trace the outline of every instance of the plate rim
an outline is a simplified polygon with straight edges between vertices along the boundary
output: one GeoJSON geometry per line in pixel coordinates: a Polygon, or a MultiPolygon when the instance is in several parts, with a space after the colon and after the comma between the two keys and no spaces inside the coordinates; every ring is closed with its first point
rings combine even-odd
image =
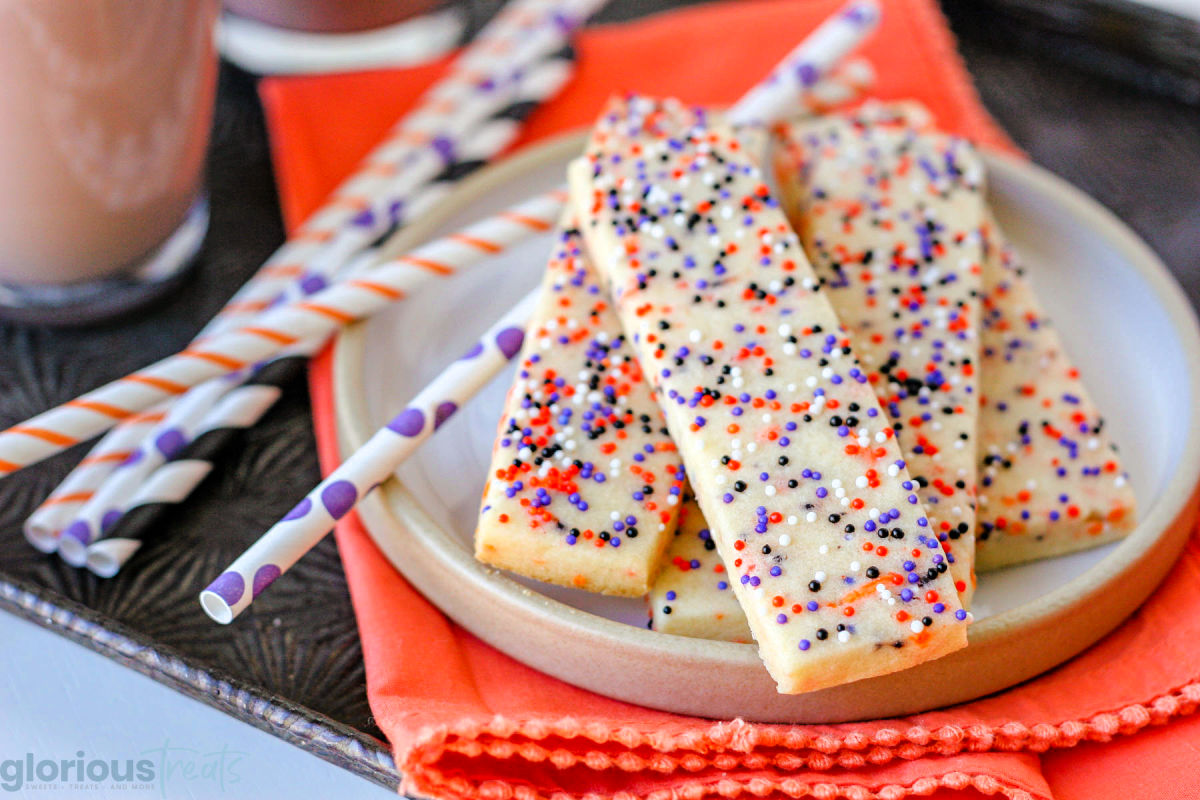
{"type": "MultiPolygon", "coordinates": [[[[1021,630],[1047,624],[1098,596],[1106,587],[1139,571],[1145,572],[1137,600],[1108,623],[1086,635],[1084,645],[1022,677],[973,696],[997,691],[1065,662],[1117,627],[1144,602],[1172,566],[1187,540],[1200,492],[1200,363],[1188,361],[1191,416],[1178,467],[1133,532],[1099,562],[1059,588],[972,625],[969,636],[976,651],[997,646],[1021,630]]],[[[359,505],[365,529],[390,562],[416,586],[421,580],[405,571],[393,538],[382,536],[379,527],[390,523],[428,540],[452,545],[438,552],[446,566],[471,583],[502,594],[522,609],[567,626],[582,625],[610,645],[665,650],[680,658],[742,668],[760,664],[755,645],[694,639],[642,629],[586,612],[525,587],[498,570],[479,563],[432,520],[408,490],[394,475],[359,505]]],[[[1178,283],[1156,253],[1106,207],[1063,179],[1036,164],[990,150],[982,150],[988,169],[1029,184],[1060,201],[1068,211],[1113,242],[1123,260],[1132,266],[1159,303],[1186,352],[1200,352],[1200,322],[1178,283]]],[[[587,131],[571,131],[533,144],[465,179],[428,213],[396,235],[386,246],[387,253],[397,253],[429,238],[445,217],[459,208],[465,198],[484,194],[543,164],[581,152],[587,131]]],[[[334,346],[333,377],[338,440],[344,454],[362,445],[373,432],[369,427],[365,394],[353,391],[360,383],[369,320],[350,326],[339,335],[334,346]]],[[[518,660],[530,661],[484,635],[485,639],[518,660]]],[[[465,627],[480,636],[470,619],[456,619],[465,627]]],[[[448,602],[427,598],[440,609],[448,602]]]]}

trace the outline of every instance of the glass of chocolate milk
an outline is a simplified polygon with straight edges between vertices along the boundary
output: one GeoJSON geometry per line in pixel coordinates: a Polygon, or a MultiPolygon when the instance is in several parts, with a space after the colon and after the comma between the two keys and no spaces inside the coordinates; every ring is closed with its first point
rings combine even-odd
{"type": "Polygon", "coordinates": [[[203,195],[203,168],[214,100],[216,65],[213,35],[219,0],[0,0],[0,316],[49,322],[76,322],[111,314],[161,293],[186,266],[199,248],[207,226],[207,208],[203,195]]]}

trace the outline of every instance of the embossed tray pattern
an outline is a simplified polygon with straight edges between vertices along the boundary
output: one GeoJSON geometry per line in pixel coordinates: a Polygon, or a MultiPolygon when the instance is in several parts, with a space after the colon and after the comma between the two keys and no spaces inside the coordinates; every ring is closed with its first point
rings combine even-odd
{"type": "MultiPolygon", "coordinates": [[[[104,581],[34,551],[21,539],[20,522],[83,455],[82,447],[0,482],[0,605],[381,785],[395,787],[399,776],[367,706],[361,648],[336,546],[327,538],[231,627],[214,626],[199,611],[194,598],[201,587],[319,479],[307,395],[299,378],[262,425],[244,435],[193,499],[160,522],[159,532],[116,579],[104,581]]],[[[988,11],[961,0],[944,4],[986,105],[1031,157],[1110,206],[1161,254],[1195,302],[1200,301],[1200,256],[1193,239],[1200,226],[1200,110],[1012,47],[985,22],[988,11]]],[[[208,178],[214,220],[198,267],[178,291],[156,306],[117,323],[69,331],[0,323],[0,425],[7,426],[180,348],[283,239],[260,106],[252,78],[227,66],[222,68],[208,178]]],[[[602,18],[615,21],[685,3],[678,0],[613,0],[602,18]]],[[[469,2],[475,26],[497,5],[494,0],[469,2]]]]}

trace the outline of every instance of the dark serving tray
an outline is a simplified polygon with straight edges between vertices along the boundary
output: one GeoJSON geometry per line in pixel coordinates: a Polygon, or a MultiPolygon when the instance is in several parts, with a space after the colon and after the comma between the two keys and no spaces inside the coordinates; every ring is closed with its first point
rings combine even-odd
{"type": "MultiPolygon", "coordinates": [[[[361,648],[336,546],[328,538],[229,627],[216,626],[198,612],[195,597],[204,584],[319,480],[306,388],[298,378],[262,425],[247,433],[191,501],[160,522],[160,535],[144,547],[117,578],[103,581],[35,551],[20,537],[21,522],[84,453],[82,447],[0,482],[0,605],[374,782],[394,788],[400,777],[367,705],[361,648]]],[[[1195,304],[1200,297],[1200,109],[1095,72],[1093,63],[1070,67],[1038,45],[1019,2],[948,0],[945,6],[987,107],[1034,160],[1055,171],[1105,203],[1147,239],[1177,275],[1195,304]]],[[[213,226],[198,268],[177,292],[152,309],[116,323],[70,331],[0,323],[0,426],[8,426],[180,348],[283,239],[262,116],[252,78],[225,65],[221,74],[208,177],[213,226]]],[[[618,20],[684,3],[678,0],[613,0],[603,18],[618,20]]],[[[495,0],[471,2],[475,24],[496,5],[495,0]]],[[[1096,3],[1108,10],[1122,3],[1096,3]]]]}

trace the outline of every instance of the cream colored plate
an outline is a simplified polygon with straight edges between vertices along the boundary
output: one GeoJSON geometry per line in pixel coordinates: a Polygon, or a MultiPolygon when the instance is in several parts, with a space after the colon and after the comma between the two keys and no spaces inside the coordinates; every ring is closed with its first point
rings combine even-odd
{"type": "MultiPolygon", "coordinates": [[[[455,621],[512,657],[568,682],[620,699],[679,713],[778,722],[832,722],[906,714],[966,701],[1013,685],[1069,659],[1111,630],[1153,591],[1183,547],[1195,515],[1193,491],[1200,479],[1200,337],[1193,312],[1165,267],[1133,233],[1099,205],[1059,179],[1028,164],[988,154],[992,201],[1001,224],[1028,260],[1034,280],[1122,449],[1140,502],[1141,525],[1124,543],[981,576],[969,648],[907,671],[798,696],[779,696],[752,646],[694,640],[649,631],[643,602],[602,597],[516,578],[478,564],[471,555],[471,538],[498,418],[512,372],[505,373],[463,409],[389,481],[360,505],[360,515],[377,544],[408,580],[455,621]]],[[[475,271],[435,285],[343,334],[336,349],[335,386],[342,453],[355,449],[506,309],[537,283],[551,244],[548,234],[514,249],[475,271]]],[[[469,178],[435,211],[400,235],[391,248],[401,251],[562,182],[564,163],[582,149],[582,138],[578,134],[537,147],[469,178]]]]}

